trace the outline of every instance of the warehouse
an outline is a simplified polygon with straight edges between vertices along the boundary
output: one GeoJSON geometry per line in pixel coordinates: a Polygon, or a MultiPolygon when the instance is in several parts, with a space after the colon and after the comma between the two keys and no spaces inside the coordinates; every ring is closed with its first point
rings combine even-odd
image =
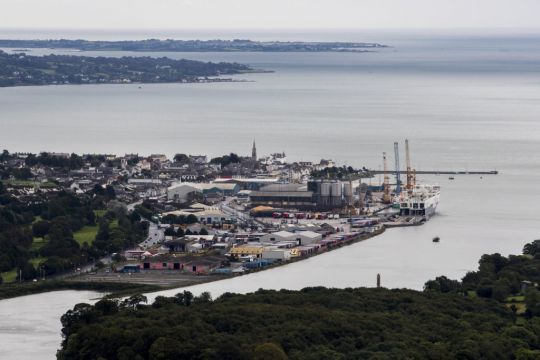
{"type": "Polygon", "coordinates": [[[313,194],[311,191],[307,191],[307,187],[305,185],[297,184],[273,184],[262,187],[259,191],[252,191],[249,196],[250,200],[252,206],[269,206],[283,208],[310,209],[314,209],[316,205],[313,199],[313,194]]]}
{"type": "Polygon", "coordinates": [[[202,195],[202,191],[196,184],[188,183],[180,183],[170,186],[167,190],[167,197],[169,201],[174,201],[178,203],[186,203],[196,198],[197,194],[202,195]]]}
{"type": "Polygon", "coordinates": [[[263,252],[262,253],[262,259],[274,260],[283,261],[287,261],[291,259],[291,250],[286,249],[272,248],[265,248],[263,252]]]}
{"type": "Polygon", "coordinates": [[[322,235],[318,233],[311,231],[301,231],[294,233],[286,231],[278,231],[278,232],[267,234],[260,237],[260,242],[265,243],[271,243],[286,242],[295,241],[299,245],[306,245],[320,242],[322,239],[322,235]]]}

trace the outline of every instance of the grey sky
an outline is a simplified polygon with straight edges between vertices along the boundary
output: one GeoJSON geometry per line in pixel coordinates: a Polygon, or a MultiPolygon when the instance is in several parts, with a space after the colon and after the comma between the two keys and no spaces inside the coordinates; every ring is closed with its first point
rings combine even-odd
{"type": "Polygon", "coordinates": [[[539,28],[540,0],[0,0],[0,27],[31,28],[152,28],[156,29],[171,28],[290,28],[450,28],[455,27],[478,28],[497,28],[501,27],[522,28],[539,28]]]}

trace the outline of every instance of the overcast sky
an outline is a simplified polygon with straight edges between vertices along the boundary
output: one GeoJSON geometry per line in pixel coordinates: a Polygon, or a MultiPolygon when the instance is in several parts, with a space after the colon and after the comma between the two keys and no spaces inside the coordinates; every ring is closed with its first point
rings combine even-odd
{"type": "Polygon", "coordinates": [[[0,28],[143,28],[147,29],[228,28],[232,29],[251,28],[291,29],[296,28],[461,28],[536,28],[540,26],[540,0],[0,0],[0,28]]]}

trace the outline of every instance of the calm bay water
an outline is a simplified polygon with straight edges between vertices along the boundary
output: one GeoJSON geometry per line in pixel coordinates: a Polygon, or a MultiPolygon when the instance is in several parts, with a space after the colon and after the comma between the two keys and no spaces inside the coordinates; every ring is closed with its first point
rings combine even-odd
{"type": "MultiPolygon", "coordinates": [[[[374,53],[267,54],[263,53],[161,53],[149,55],[219,61],[236,61],[276,72],[236,76],[249,82],[210,84],[121,85],[28,87],[0,89],[0,146],[11,151],[43,151],[137,153],[205,153],[212,156],[232,151],[248,155],[253,138],[261,154],[285,150],[290,160],[314,160],[331,158],[342,164],[379,168],[383,150],[391,154],[393,142],[410,138],[414,166],[419,170],[500,170],[498,176],[457,176],[453,182],[444,176],[424,176],[423,180],[442,185],[442,196],[437,215],[424,226],[405,229],[391,229],[379,237],[298,263],[248,276],[192,287],[193,292],[210,291],[216,296],[224,291],[249,292],[261,287],[298,289],[307,286],[374,286],[377,273],[381,273],[383,286],[421,289],[425,281],[438,275],[459,278],[476,267],[478,258],[484,253],[519,253],[524,244],[540,236],[538,185],[540,168],[540,34],[446,34],[432,35],[383,33],[257,34],[261,39],[346,40],[382,42],[393,47],[374,53]],[[435,236],[441,236],[441,243],[435,244],[430,241],[435,236]]],[[[25,297],[25,302],[0,301],[0,314],[12,314],[0,320],[0,349],[17,350],[17,359],[31,358],[37,347],[51,359],[60,341],[58,314],[89,297],[82,292],[80,297],[51,296],[47,294],[25,297]],[[37,312],[21,311],[21,304],[30,307],[43,303],[52,304],[50,312],[46,307],[37,312]],[[32,327],[31,320],[49,328],[32,327]],[[28,338],[37,339],[34,346],[28,346],[28,338]],[[16,327],[19,322],[29,323],[28,327],[16,327]]],[[[120,56],[125,53],[82,53],[82,54],[120,56]]],[[[51,50],[35,50],[36,55],[51,50]]]]}

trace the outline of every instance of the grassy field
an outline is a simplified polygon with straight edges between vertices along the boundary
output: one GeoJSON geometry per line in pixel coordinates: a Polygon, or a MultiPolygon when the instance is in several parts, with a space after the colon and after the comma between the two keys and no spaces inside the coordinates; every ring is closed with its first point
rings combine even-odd
{"type": "Polygon", "coordinates": [[[17,187],[36,187],[49,188],[53,188],[57,186],[55,183],[49,182],[45,182],[43,183],[35,181],[29,180],[4,180],[3,182],[7,185],[9,185],[17,187]]]}
{"type": "Polygon", "coordinates": [[[38,257],[30,259],[30,263],[34,266],[34,268],[38,269],[40,263],[41,263],[48,259],[45,257],[38,257]]]}
{"type": "MultiPolygon", "coordinates": [[[[81,245],[86,242],[90,245],[94,242],[98,229],[98,225],[93,226],[85,226],[80,230],[73,234],[74,239],[81,245]]],[[[47,240],[39,237],[34,237],[30,250],[33,251],[37,251],[43,247],[47,242],[47,240]]],[[[8,272],[0,273],[5,283],[16,281],[17,275],[17,270],[15,269],[8,272]]],[[[31,264],[37,269],[38,269],[39,264],[47,259],[43,257],[38,257],[30,259],[31,264]]],[[[110,229],[112,230],[118,226],[118,220],[115,219],[110,222],[110,229]]],[[[105,216],[106,210],[95,210],[96,217],[105,216]]],[[[43,220],[38,216],[34,219],[34,223],[41,220],[43,220]]]]}
{"type": "Polygon", "coordinates": [[[520,315],[524,314],[526,310],[526,306],[524,302],[525,300],[525,296],[521,295],[517,295],[515,296],[509,296],[506,300],[505,305],[509,308],[510,308],[515,305],[516,310],[516,314],[520,315]]]}
{"type": "Polygon", "coordinates": [[[107,210],[94,210],[94,212],[96,216],[96,217],[100,217],[104,216],[107,212],[107,210]]]}
{"type": "Polygon", "coordinates": [[[7,283],[14,282],[17,278],[18,274],[16,269],[6,272],[1,273],[2,278],[5,283],[7,283]]]}
{"type": "MultiPolygon", "coordinates": [[[[81,245],[86,241],[90,246],[95,239],[96,235],[98,231],[99,227],[97,226],[85,226],[80,230],[74,233],[74,239],[81,245]]],[[[119,220],[115,219],[110,222],[110,229],[112,230],[118,226],[118,221],[119,220]]],[[[102,216],[106,211],[100,211],[96,211],[96,216],[102,216]]]]}
{"type": "Polygon", "coordinates": [[[34,237],[33,240],[32,244],[30,248],[31,251],[36,251],[40,249],[47,243],[47,240],[42,239],[44,238],[34,237]]]}
{"type": "Polygon", "coordinates": [[[82,229],[74,233],[74,239],[81,245],[85,242],[87,242],[89,246],[90,245],[92,244],[98,231],[98,226],[84,226],[82,229]]]}

